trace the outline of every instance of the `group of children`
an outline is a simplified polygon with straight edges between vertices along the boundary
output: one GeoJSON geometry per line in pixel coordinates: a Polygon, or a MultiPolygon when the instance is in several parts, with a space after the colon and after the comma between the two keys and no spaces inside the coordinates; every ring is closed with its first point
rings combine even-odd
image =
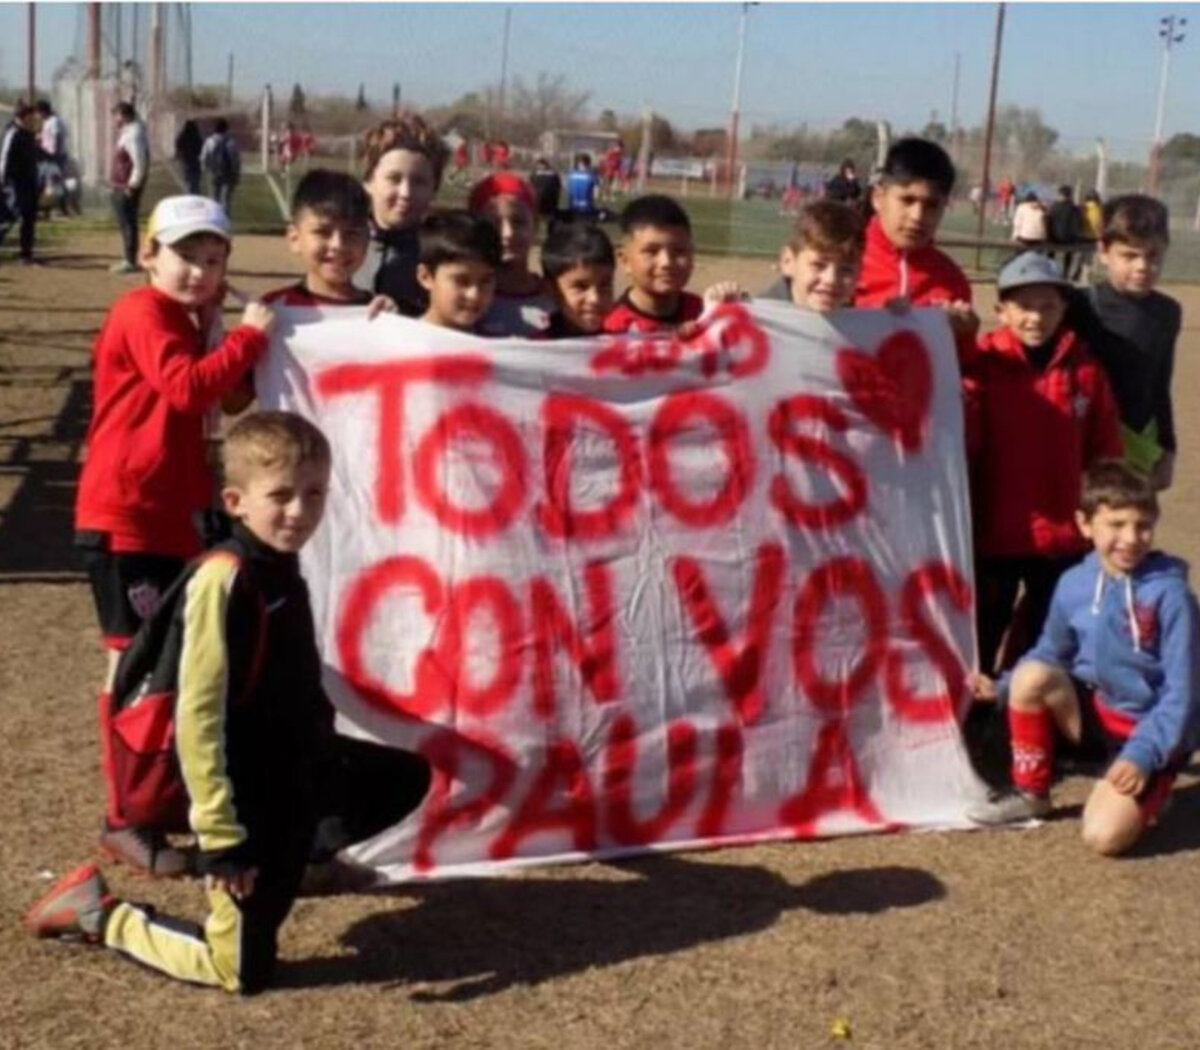
{"type": "MultiPolygon", "coordinates": [[[[937,306],[946,311],[962,369],[978,565],[982,673],[971,679],[979,700],[1007,697],[1016,793],[988,800],[979,822],[1005,822],[1046,812],[1056,725],[1073,741],[1093,722],[1112,762],[1084,812],[1084,838],[1103,853],[1125,849],[1152,820],[1196,733],[1197,610],[1179,562],[1151,552],[1157,489],[1169,484],[1175,446],[1169,391],[1179,306],[1153,289],[1168,239],[1165,210],[1147,197],[1120,198],[1107,207],[1101,245],[1109,282],[1088,293],[1074,291],[1051,260],[1029,252],[1007,263],[998,278],[1000,327],[981,339],[966,276],[932,241],[953,189],[955,169],[940,146],[909,138],[892,146],[866,220],[848,204],[823,199],[805,206],[780,257],[781,279],[764,294],[822,314],[848,306],[937,306]],[[1031,645],[1015,674],[994,678],[1031,645]]],[[[708,300],[741,294],[735,285],[691,293],[694,248],[688,214],[669,196],[640,196],[623,209],[619,246],[593,222],[553,223],[541,245],[541,274],[529,266],[538,210],[528,183],[507,171],[490,174],[472,190],[467,208],[408,218],[418,232],[394,249],[391,268],[412,269],[405,303],[354,283],[371,247],[374,197],[350,176],[314,169],[297,185],[286,240],[305,268],[303,280],[246,305],[240,323],[221,338],[210,337],[225,297],[231,229],[220,207],[200,197],[168,198],[156,207],[141,258],[150,283],[119,298],[96,340],[94,407],[76,519],[111,664],[100,704],[104,740],[121,650],[202,545],[192,520],[209,506],[212,484],[205,461],[204,412],[220,402],[240,411],[250,401],[249,373],[266,349],[275,303],[398,310],[464,333],[548,339],[676,329],[699,319],[708,300]],[[630,283],[619,299],[613,292],[618,267],[630,283]]],[[[27,923],[39,936],[67,935],[110,946],[175,977],[248,993],[269,981],[277,936],[322,834],[315,768],[331,766],[332,712],[319,686],[319,660],[296,554],[319,524],[328,485],[330,450],[319,432],[298,417],[268,411],[240,419],[224,441],[222,504],[235,523],[233,537],[188,568],[181,608],[178,747],[197,847],[194,866],[206,878],[211,912],[202,931],[112,898],[94,865],[69,873],[33,908],[27,923]],[[235,685],[245,679],[245,640],[232,636],[254,594],[266,601],[264,668],[235,703],[235,685]],[[293,742],[282,773],[262,760],[293,742]]],[[[120,811],[107,747],[103,759],[109,796],[100,844],[111,857],[156,875],[181,875],[193,865],[158,829],[133,826],[120,811]]],[[[409,765],[389,820],[418,804],[428,773],[409,765]]],[[[374,822],[343,810],[343,831],[326,842],[341,847],[374,822]]]]}

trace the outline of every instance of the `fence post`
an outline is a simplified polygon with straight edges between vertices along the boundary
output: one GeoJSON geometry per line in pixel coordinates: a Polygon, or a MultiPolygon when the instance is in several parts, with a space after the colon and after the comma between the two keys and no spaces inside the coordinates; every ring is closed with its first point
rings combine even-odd
{"type": "Polygon", "coordinates": [[[271,86],[268,82],[265,86],[262,102],[261,113],[261,162],[264,175],[270,174],[270,131],[272,124],[272,91],[271,86]]]}

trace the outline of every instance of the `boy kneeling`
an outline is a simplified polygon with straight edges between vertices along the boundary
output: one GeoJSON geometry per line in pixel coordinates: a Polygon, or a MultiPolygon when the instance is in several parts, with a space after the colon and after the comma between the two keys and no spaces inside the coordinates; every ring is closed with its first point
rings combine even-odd
{"type": "Polygon", "coordinates": [[[292,907],[312,848],[325,777],[335,761],[332,708],[324,693],[307,589],[296,557],[322,520],[331,467],[330,445],[318,429],[299,416],[266,411],[246,417],[231,429],[224,447],[224,505],[236,522],[232,540],[195,563],[183,596],[175,720],[177,754],[190,805],[188,819],[199,845],[199,870],[204,874],[210,912],[203,929],[156,915],[154,909],[113,898],[94,864],[69,872],[30,910],[25,923],[35,935],[75,938],[112,948],[176,979],[242,993],[256,992],[270,982],[277,957],[277,933],[292,907]]]}
{"type": "Polygon", "coordinates": [[[1014,669],[1008,694],[1015,792],[996,797],[970,814],[977,823],[998,824],[1044,816],[1048,813],[1055,727],[1073,744],[1096,742],[1104,748],[1110,763],[1103,778],[1096,783],[1083,811],[1082,834],[1085,843],[1101,855],[1117,855],[1131,848],[1146,827],[1154,825],[1176,778],[1196,745],[1200,709],[1195,692],[1200,684],[1200,619],[1195,598],[1187,585],[1185,562],[1151,549],[1159,507],[1151,484],[1119,460],[1101,460],[1087,470],[1076,521],[1094,552],[1060,578],[1040,640],[1014,669]]]}

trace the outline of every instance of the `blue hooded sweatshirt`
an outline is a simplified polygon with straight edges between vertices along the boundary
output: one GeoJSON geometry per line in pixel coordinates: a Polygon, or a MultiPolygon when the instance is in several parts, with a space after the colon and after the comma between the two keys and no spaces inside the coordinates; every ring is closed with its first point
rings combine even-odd
{"type": "Polygon", "coordinates": [[[1105,704],[1137,721],[1119,756],[1149,775],[1196,747],[1200,718],[1200,618],[1196,600],[1187,583],[1187,563],[1159,552],[1150,552],[1128,576],[1108,576],[1095,552],[1060,578],[1040,640],[1025,657],[1054,666],[1095,687],[1105,704]]]}

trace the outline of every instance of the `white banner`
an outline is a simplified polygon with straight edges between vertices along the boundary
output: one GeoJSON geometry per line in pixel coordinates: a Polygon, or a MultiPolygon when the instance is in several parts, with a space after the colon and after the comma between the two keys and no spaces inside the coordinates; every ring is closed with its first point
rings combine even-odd
{"type": "Polygon", "coordinates": [[[900,320],[879,311],[845,311],[831,320],[774,302],[721,306],[696,335],[545,342],[486,340],[392,316],[366,321],[361,310],[281,310],[279,332],[257,379],[262,404],[299,411],[323,428],[334,448],[333,484],[326,519],[303,556],[330,693],[343,731],[422,752],[435,768],[431,794],[412,816],[354,851],[387,879],[491,871],[504,866],[711,843],[965,824],[964,811],[980,790],[963,751],[956,719],[967,700],[963,676],[975,660],[970,536],[958,373],[943,312],[919,310],[900,320]]]}

